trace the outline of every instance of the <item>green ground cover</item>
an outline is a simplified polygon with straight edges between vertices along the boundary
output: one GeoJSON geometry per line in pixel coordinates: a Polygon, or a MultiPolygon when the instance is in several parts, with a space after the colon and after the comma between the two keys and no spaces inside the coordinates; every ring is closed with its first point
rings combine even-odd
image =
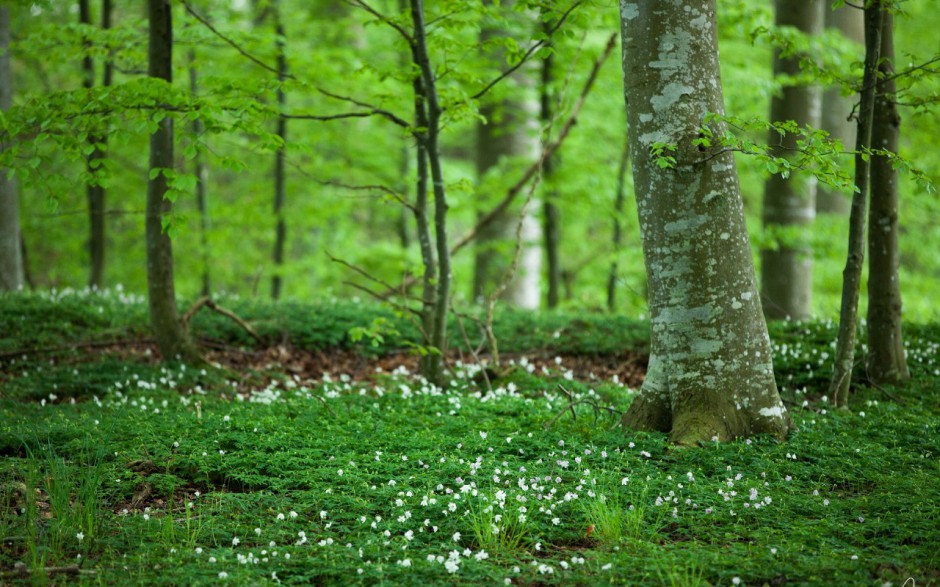
{"type": "MultiPolygon", "coordinates": [[[[0,296],[0,539],[0,584],[264,585],[269,584],[386,585],[940,585],[940,371],[936,326],[911,326],[906,330],[914,382],[903,389],[858,388],[850,411],[832,410],[822,395],[835,328],[826,322],[775,326],[775,364],[796,428],[785,444],[762,438],[692,449],[672,448],[661,435],[639,434],[616,427],[616,413],[628,405],[633,391],[615,380],[577,380],[564,360],[546,372],[517,357],[515,368],[486,388],[474,363],[456,367],[452,385],[439,390],[403,369],[356,381],[339,372],[309,381],[273,367],[258,387],[239,395],[232,390],[247,374],[223,368],[161,367],[142,357],[77,346],[79,342],[133,339],[145,335],[142,303],[118,295],[0,296]]],[[[340,304],[268,306],[226,301],[264,334],[329,348],[355,347],[347,331],[384,316],[391,324],[378,347],[357,343],[374,358],[408,337],[406,326],[378,308],[340,304]]],[[[643,348],[643,324],[600,316],[506,314],[501,324],[506,349],[598,353],[629,345],[643,348]]],[[[242,332],[219,317],[202,314],[192,327],[198,337],[246,345],[242,332]]]]}

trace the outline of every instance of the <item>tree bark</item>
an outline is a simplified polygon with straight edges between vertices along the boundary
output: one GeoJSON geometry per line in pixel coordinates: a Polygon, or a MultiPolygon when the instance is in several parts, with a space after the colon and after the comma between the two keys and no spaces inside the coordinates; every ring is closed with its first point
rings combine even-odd
{"type": "MultiPolygon", "coordinates": [[[[560,255],[560,243],[561,239],[560,214],[556,201],[558,197],[558,191],[554,181],[555,170],[559,161],[557,153],[546,158],[542,167],[543,200],[543,233],[546,256],[547,300],[548,308],[553,309],[558,306],[560,299],[560,291],[562,284],[562,271],[560,255]]],[[[553,129],[554,109],[553,103],[554,61],[554,51],[550,51],[542,61],[540,91],[540,121],[543,129],[553,129]]],[[[551,25],[543,21],[543,32],[548,34],[551,25]]]]}
{"type": "MultiPolygon", "coordinates": [[[[847,96],[841,96],[841,87],[837,86],[827,88],[823,94],[821,128],[829,132],[832,138],[839,140],[848,148],[855,144],[856,125],[849,119],[858,100],[858,93],[847,96]]],[[[858,55],[864,55],[864,23],[863,12],[852,6],[845,6],[832,10],[826,10],[825,24],[827,28],[836,28],[849,40],[858,44],[858,55]]],[[[848,217],[851,203],[850,197],[824,184],[819,184],[817,190],[816,209],[818,213],[827,213],[848,217]]]]}
{"type": "MultiPolygon", "coordinates": [[[[868,294],[869,301],[867,317],[868,333],[867,375],[872,381],[879,384],[897,384],[910,379],[903,343],[901,314],[902,304],[898,272],[899,260],[898,237],[898,174],[888,157],[875,154],[871,159],[871,199],[868,240],[869,261],[868,294]]],[[[878,85],[872,123],[872,148],[897,153],[901,120],[895,104],[896,83],[892,78],[894,70],[893,16],[886,11],[882,34],[880,70],[881,81],[878,85]]]]}
{"type": "MultiPolygon", "coordinates": [[[[718,146],[707,147],[694,144],[709,113],[724,113],[719,71],[715,0],[620,0],[624,80],[636,197],[649,287],[651,319],[651,355],[646,381],[622,421],[631,429],[667,431],[674,443],[690,445],[716,438],[723,441],[765,432],[781,439],[787,435],[789,419],[774,380],[770,343],[761,307],[734,158],[718,146]],[[675,166],[663,169],[653,150],[661,145],[674,145],[675,166]]],[[[724,124],[718,119],[707,123],[716,136],[724,134],[724,124]]]]}
{"type": "Polygon", "coordinates": [[[880,59],[883,24],[883,5],[881,0],[873,0],[872,4],[865,8],[865,34],[866,54],[857,127],[855,163],[855,193],[853,197],[850,218],[847,260],[843,273],[843,282],[838,337],[834,360],[833,376],[830,383],[829,392],[835,404],[841,407],[847,406],[855,355],[857,317],[862,269],[865,255],[865,225],[870,176],[870,158],[865,154],[871,143],[878,68],[880,59]]]}
{"type": "MultiPolygon", "coordinates": [[[[172,243],[164,224],[172,210],[172,203],[166,196],[168,190],[167,177],[162,173],[155,173],[154,170],[172,169],[174,165],[173,136],[173,122],[171,117],[165,116],[158,124],[158,129],[151,135],[149,168],[152,176],[148,183],[146,214],[146,236],[148,299],[151,323],[163,360],[181,360],[187,362],[198,362],[199,358],[180,320],[175,295],[172,243]]],[[[149,75],[154,78],[165,80],[168,84],[172,82],[172,30],[171,7],[169,0],[149,0],[149,75]]]]}
{"type": "MultiPolygon", "coordinates": [[[[487,122],[477,124],[476,166],[480,186],[486,186],[484,180],[488,172],[506,159],[521,158],[530,161],[538,157],[538,138],[535,125],[537,107],[528,68],[522,67],[506,81],[515,86],[512,96],[501,99],[485,99],[479,111],[487,122]]],[[[520,220],[518,212],[506,210],[484,228],[477,237],[475,263],[473,297],[477,300],[488,295],[504,281],[510,268],[515,248],[516,229],[520,220]]],[[[522,219],[522,248],[517,270],[502,293],[503,300],[516,307],[537,309],[541,301],[540,289],[541,269],[541,227],[531,211],[537,207],[530,205],[522,219]]],[[[480,35],[481,46],[506,32],[485,24],[480,35]]],[[[497,51],[491,56],[498,62],[502,62],[503,51],[497,51]]],[[[512,10],[512,1],[502,3],[503,10],[512,10]]]]}
{"type": "MultiPolygon", "coordinates": [[[[208,298],[211,294],[211,287],[210,250],[208,237],[209,227],[209,219],[207,193],[208,172],[201,151],[197,149],[193,158],[193,170],[196,180],[196,195],[200,224],[200,243],[202,262],[201,295],[208,298]]],[[[189,49],[189,76],[191,96],[195,99],[198,95],[198,75],[195,49],[189,49]]],[[[191,130],[194,142],[199,140],[204,131],[204,125],[200,117],[196,117],[191,124],[191,130]]]]}
{"type": "Polygon", "coordinates": [[[420,74],[422,108],[427,124],[416,131],[416,138],[422,145],[434,197],[434,219],[437,278],[434,287],[433,322],[430,334],[431,351],[423,365],[424,375],[428,380],[438,385],[443,384],[443,358],[447,349],[447,318],[452,277],[450,253],[448,246],[447,216],[448,208],[439,144],[441,110],[436,84],[436,78],[430,62],[427,42],[423,0],[410,0],[410,9],[413,28],[413,57],[420,74]]]}
{"type": "Polygon", "coordinates": [[[279,0],[275,0],[273,5],[277,43],[277,65],[279,85],[277,89],[276,96],[279,114],[276,133],[281,141],[275,155],[274,178],[274,212],[276,220],[276,234],[273,258],[275,267],[275,274],[272,280],[272,298],[277,301],[281,295],[283,280],[283,269],[286,238],[286,223],[284,215],[285,195],[285,165],[287,126],[287,119],[279,113],[284,113],[286,102],[286,97],[283,86],[288,74],[284,43],[285,30],[283,26],[279,0]]]}
{"type": "MultiPolygon", "coordinates": [[[[615,253],[619,250],[622,243],[622,233],[621,218],[626,197],[626,190],[625,181],[630,159],[630,144],[628,139],[624,145],[617,174],[617,189],[614,203],[612,247],[615,253]]],[[[615,256],[611,264],[607,286],[607,308],[609,312],[614,312],[616,307],[616,287],[619,276],[619,267],[615,256]]]]}
{"type": "MultiPolygon", "coordinates": [[[[763,309],[768,319],[807,319],[812,314],[812,249],[809,240],[808,228],[815,218],[816,179],[812,174],[798,173],[785,177],[775,173],[766,180],[763,205],[764,230],[777,236],[776,246],[761,249],[761,289],[763,309]]],[[[772,98],[770,117],[772,122],[794,121],[801,126],[820,127],[821,95],[819,87],[799,85],[784,81],[782,92],[772,98]]],[[[792,27],[808,35],[817,35],[822,31],[823,15],[823,4],[821,0],[776,0],[776,26],[792,27]]],[[[796,76],[800,74],[800,61],[810,56],[802,54],[782,56],[778,48],[774,57],[774,76],[796,76]]],[[[782,137],[772,129],[768,140],[770,145],[780,145],[772,149],[774,156],[785,157],[796,149],[799,135],[790,133],[782,137]]]]}
{"type": "MultiPolygon", "coordinates": [[[[23,255],[21,245],[21,230],[19,216],[18,184],[15,177],[8,177],[6,169],[0,168],[0,291],[20,291],[23,287],[24,274],[23,255]]],[[[10,20],[9,7],[0,4],[0,107],[5,113],[12,105],[12,77],[10,53],[10,20]]],[[[0,150],[6,150],[6,145],[0,143],[0,150]]]]}
{"type": "MultiPolygon", "coordinates": [[[[90,133],[87,140],[93,149],[86,159],[86,169],[91,179],[86,188],[89,211],[89,250],[90,266],[89,287],[102,288],[104,280],[106,250],[105,245],[105,201],[106,195],[105,188],[93,178],[105,157],[105,151],[102,147],[105,137],[90,133]]],[[[86,38],[83,43],[86,53],[82,58],[83,86],[86,90],[91,90],[95,84],[95,73],[94,60],[88,52],[90,48],[90,41],[86,38]]],[[[79,8],[80,24],[91,25],[92,21],[89,0],[79,0],[79,8]]],[[[107,23],[110,15],[103,15],[102,20],[103,24],[107,23]]]]}

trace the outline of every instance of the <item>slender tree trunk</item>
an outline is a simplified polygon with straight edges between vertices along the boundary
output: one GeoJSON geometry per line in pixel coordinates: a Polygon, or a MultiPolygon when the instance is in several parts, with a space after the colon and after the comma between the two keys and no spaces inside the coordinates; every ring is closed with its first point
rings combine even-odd
{"type": "MultiPolygon", "coordinates": [[[[197,149],[193,158],[193,172],[196,178],[196,196],[200,222],[200,244],[202,261],[201,296],[211,296],[210,248],[208,239],[209,223],[208,205],[206,192],[208,177],[207,169],[201,151],[197,149]]],[[[196,65],[197,61],[195,49],[190,49],[188,57],[189,63],[189,69],[190,92],[194,100],[198,94],[198,73],[196,65]]],[[[197,117],[190,123],[194,142],[199,140],[204,131],[204,125],[201,118],[197,117]]]]}
{"type": "MultiPolygon", "coordinates": [[[[868,294],[869,301],[867,317],[868,333],[868,350],[867,373],[872,382],[896,384],[910,379],[903,343],[901,312],[902,305],[898,271],[899,261],[898,238],[898,174],[888,157],[876,155],[871,158],[871,204],[869,218],[869,261],[868,294]]],[[[901,119],[895,104],[896,83],[893,79],[894,70],[893,16],[886,11],[882,34],[880,72],[882,81],[878,85],[872,124],[872,148],[897,153],[901,119]]]]}
{"type": "MultiPolygon", "coordinates": [[[[23,289],[24,272],[19,213],[18,185],[15,177],[8,177],[6,169],[0,168],[0,291],[17,291],[23,289]]],[[[0,4],[0,110],[7,111],[12,105],[12,80],[11,61],[9,52],[10,42],[10,21],[9,8],[5,5],[0,4]]],[[[0,142],[0,151],[7,147],[0,142]]]]}
{"type": "MultiPolygon", "coordinates": [[[[153,170],[173,169],[174,165],[173,146],[173,122],[171,117],[167,116],[159,122],[157,130],[151,135],[149,167],[151,171],[151,178],[148,183],[146,214],[146,242],[149,309],[153,331],[164,360],[179,359],[188,362],[198,362],[198,356],[180,320],[176,303],[173,264],[172,243],[164,223],[171,213],[172,203],[166,196],[168,188],[166,176],[153,170]]],[[[171,6],[169,0],[149,0],[149,76],[172,83],[172,27],[171,6]]]]}
{"type": "MultiPolygon", "coordinates": [[[[90,267],[89,286],[100,289],[103,285],[105,266],[105,201],[106,193],[104,187],[95,179],[95,175],[105,156],[102,144],[105,137],[90,133],[87,140],[94,150],[86,157],[86,169],[92,179],[86,187],[90,223],[89,246],[90,267]]],[[[83,45],[86,52],[82,59],[83,87],[89,91],[95,86],[95,72],[94,61],[89,52],[91,44],[89,40],[85,38],[83,45]]],[[[88,0],[79,0],[79,14],[81,24],[88,25],[93,24],[88,0]]]]}
{"type": "MultiPolygon", "coordinates": [[[[822,113],[821,128],[828,131],[833,139],[840,140],[848,149],[855,144],[856,126],[850,119],[858,99],[858,95],[842,96],[839,85],[830,87],[824,91],[822,101],[822,113]]],[[[825,27],[837,29],[848,39],[857,43],[859,48],[859,56],[864,54],[864,23],[863,12],[852,6],[845,6],[832,10],[826,10],[825,27]]],[[[848,217],[851,201],[848,196],[824,184],[818,184],[816,207],[818,213],[835,214],[848,217]]]]}
{"type": "MultiPolygon", "coordinates": [[[[719,71],[715,0],[620,0],[624,79],[635,189],[649,287],[651,320],[651,358],[643,388],[623,418],[627,428],[668,432],[674,442],[685,445],[765,433],[781,438],[787,435],[789,416],[779,397],[774,379],[770,343],[760,303],[734,158],[719,147],[694,146],[708,113],[724,113],[719,71]],[[660,143],[676,146],[674,168],[662,169],[651,148],[660,143]]],[[[708,123],[717,137],[726,132],[722,121],[708,123]]]]}
{"type": "MultiPolygon", "coordinates": [[[[622,233],[621,218],[626,197],[626,174],[628,170],[630,157],[630,143],[628,137],[624,145],[618,169],[617,186],[614,205],[613,224],[613,234],[612,243],[615,254],[620,249],[622,242],[622,233]]],[[[607,307],[609,312],[614,312],[616,307],[616,285],[619,278],[619,268],[616,258],[611,263],[607,287],[607,307]]]]}
{"type": "Polygon", "coordinates": [[[437,277],[434,295],[434,318],[430,344],[434,349],[425,365],[425,378],[438,385],[443,384],[443,357],[447,349],[446,327],[452,276],[447,234],[447,216],[448,206],[439,148],[439,140],[441,109],[439,102],[435,76],[428,53],[423,0],[411,0],[410,4],[413,27],[413,52],[415,64],[420,72],[427,126],[417,131],[418,142],[423,144],[434,197],[434,213],[435,245],[437,257],[437,277]]]}
{"type": "Polygon", "coordinates": [[[286,118],[279,114],[284,112],[286,103],[286,98],[283,86],[288,74],[284,43],[285,30],[283,26],[279,0],[275,0],[273,5],[277,43],[277,57],[278,79],[279,83],[276,94],[279,115],[277,123],[277,135],[281,142],[276,152],[274,171],[274,211],[276,219],[276,234],[274,252],[275,275],[272,280],[272,297],[275,301],[280,298],[282,288],[284,256],[286,237],[286,224],[284,215],[285,195],[285,166],[287,123],[286,118]]]}
{"type": "MultiPolygon", "coordinates": [[[[799,173],[784,177],[779,174],[770,175],[765,184],[763,218],[765,231],[777,237],[777,246],[761,250],[761,288],[763,308],[766,316],[771,319],[806,319],[812,315],[812,250],[809,240],[809,228],[815,217],[816,178],[810,174],[799,173]]],[[[785,81],[781,94],[771,98],[771,122],[794,121],[801,126],[819,127],[821,110],[821,90],[816,86],[793,85],[785,81]]],[[[823,2],[819,0],[776,0],[776,25],[792,27],[809,35],[817,35],[822,31],[823,17],[823,2]]],[[[774,58],[774,76],[797,76],[800,72],[800,61],[809,56],[800,54],[783,57],[778,49],[774,58]]],[[[796,148],[799,135],[790,133],[782,137],[775,131],[770,131],[769,144],[780,144],[773,151],[775,156],[787,157],[796,148]]]]}
{"type": "Polygon", "coordinates": [[[852,200],[850,219],[847,261],[844,271],[838,337],[834,360],[834,371],[829,390],[830,395],[837,406],[844,407],[848,405],[848,397],[855,357],[857,316],[862,270],[865,252],[865,221],[870,179],[870,158],[865,154],[871,143],[878,68],[880,59],[883,24],[883,5],[881,0],[873,0],[872,4],[865,8],[865,35],[866,53],[857,131],[855,163],[855,193],[852,200]]]}
{"type": "MultiPolygon", "coordinates": [[[[535,127],[536,107],[529,73],[524,66],[507,80],[516,86],[512,96],[502,99],[484,99],[480,112],[487,122],[477,124],[476,165],[480,186],[489,171],[505,160],[522,157],[529,161],[538,157],[538,139],[535,127]]],[[[507,210],[482,229],[477,237],[476,248],[473,296],[477,300],[488,295],[503,283],[511,266],[515,247],[516,229],[520,220],[517,212],[507,210]]],[[[522,218],[522,248],[517,270],[510,280],[502,295],[503,300],[516,307],[535,309],[539,307],[541,300],[539,284],[541,277],[541,228],[531,212],[527,212],[522,218]]],[[[485,25],[480,35],[481,46],[507,33],[485,25]]],[[[503,10],[512,10],[512,1],[503,1],[503,10]]],[[[491,57],[501,63],[503,51],[498,51],[491,57]]]]}
{"type": "MultiPolygon", "coordinates": [[[[546,253],[547,275],[547,305],[551,310],[559,305],[562,280],[562,272],[560,256],[560,215],[556,202],[558,195],[554,177],[559,158],[557,153],[547,157],[543,164],[542,172],[544,191],[543,216],[543,233],[546,253]]],[[[550,51],[542,60],[540,92],[540,119],[543,131],[553,128],[554,111],[553,100],[553,86],[554,52],[550,51]]],[[[549,24],[543,21],[543,32],[547,34],[550,28],[549,24]]]]}
{"type": "MultiPolygon", "coordinates": [[[[422,308],[421,312],[423,343],[427,346],[433,346],[432,340],[435,332],[436,311],[435,302],[435,284],[437,276],[437,265],[434,245],[428,210],[429,171],[426,143],[422,140],[418,140],[416,146],[416,157],[417,177],[414,213],[417,227],[417,235],[424,269],[422,283],[422,308]]],[[[420,73],[413,81],[415,117],[416,128],[427,128],[429,123],[425,101],[425,89],[420,73]]],[[[435,363],[438,359],[433,353],[423,355],[421,363],[421,372],[426,375],[440,369],[435,363]]],[[[415,51],[414,62],[418,63],[418,57],[415,51]]]]}

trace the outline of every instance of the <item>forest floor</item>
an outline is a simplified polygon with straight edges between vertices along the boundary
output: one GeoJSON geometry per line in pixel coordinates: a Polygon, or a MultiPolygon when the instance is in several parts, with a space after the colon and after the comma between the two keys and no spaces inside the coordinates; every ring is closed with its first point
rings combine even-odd
{"type": "Polygon", "coordinates": [[[355,347],[348,339],[349,325],[377,325],[368,308],[236,307],[270,344],[256,345],[216,318],[193,325],[206,350],[207,366],[161,365],[140,321],[145,312],[139,303],[84,297],[0,296],[0,457],[0,584],[275,585],[440,585],[940,585],[940,347],[937,326],[909,326],[907,343],[914,379],[906,387],[873,388],[859,372],[850,410],[832,410],[823,394],[833,329],[829,322],[773,327],[776,375],[796,426],[787,442],[761,438],[680,450],[660,435],[631,432],[617,425],[645,370],[645,349],[637,326],[602,316],[507,316],[501,321],[504,366],[485,377],[470,353],[453,355],[450,385],[438,389],[415,375],[417,360],[396,337],[404,325],[383,326],[383,345],[355,347]],[[271,318],[278,312],[295,312],[288,328],[271,318]]]}

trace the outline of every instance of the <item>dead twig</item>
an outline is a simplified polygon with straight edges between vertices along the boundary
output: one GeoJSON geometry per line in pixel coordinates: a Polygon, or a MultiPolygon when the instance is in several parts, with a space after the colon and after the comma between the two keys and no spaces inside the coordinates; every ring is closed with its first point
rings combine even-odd
{"type": "Polygon", "coordinates": [[[590,399],[576,399],[571,392],[559,383],[558,386],[565,395],[569,399],[569,403],[550,421],[543,426],[545,430],[550,429],[566,412],[570,411],[574,420],[577,421],[577,415],[574,408],[579,405],[588,405],[593,409],[594,415],[594,424],[596,424],[600,414],[605,411],[612,415],[617,417],[618,425],[624,413],[609,406],[602,406],[590,399]]]}

